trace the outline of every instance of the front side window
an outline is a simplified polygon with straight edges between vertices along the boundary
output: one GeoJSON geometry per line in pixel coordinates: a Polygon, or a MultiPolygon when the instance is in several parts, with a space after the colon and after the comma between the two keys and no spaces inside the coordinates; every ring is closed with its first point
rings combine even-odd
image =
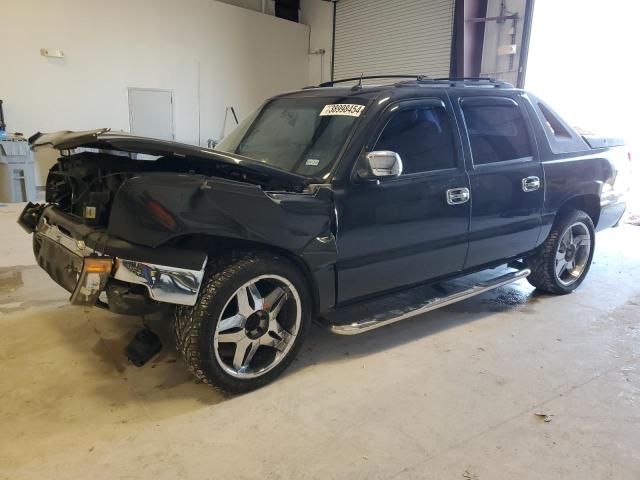
{"type": "Polygon", "coordinates": [[[530,157],[532,153],[529,137],[524,121],[519,109],[516,105],[470,105],[463,106],[463,110],[471,147],[474,165],[479,165],[530,157]]]}
{"type": "Polygon", "coordinates": [[[408,174],[455,167],[455,152],[451,127],[444,108],[438,107],[418,107],[399,111],[389,121],[384,128],[373,150],[389,150],[399,154],[403,164],[403,174],[408,174]]]}
{"type": "Polygon", "coordinates": [[[350,99],[349,105],[345,105],[337,98],[279,98],[268,103],[242,123],[218,145],[215,149],[240,155],[295,173],[313,177],[330,168],[344,145],[363,108],[350,99]]]}

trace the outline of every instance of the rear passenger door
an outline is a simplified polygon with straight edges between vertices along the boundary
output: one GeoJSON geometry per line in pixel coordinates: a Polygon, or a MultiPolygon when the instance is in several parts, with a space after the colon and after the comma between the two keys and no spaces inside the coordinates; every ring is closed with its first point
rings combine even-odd
{"type": "Polygon", "coordinates": [[[535,248],[541,228],[541,214],[544,198],[543,171],[538,156],[530,121],[520,98],[463,95],[457,98],[467,136],[466,148],[471,160],[468,166],[471,194],[471,216],[469,234],[469,248],[465,265],[465,269],[516,256],[535,248]]]}

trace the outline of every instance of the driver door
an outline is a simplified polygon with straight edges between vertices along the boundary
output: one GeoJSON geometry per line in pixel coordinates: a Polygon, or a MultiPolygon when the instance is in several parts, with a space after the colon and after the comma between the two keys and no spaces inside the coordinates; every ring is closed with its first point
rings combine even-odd
{"type": "Polygon", "coordinates": [[[403,163],[403,172],[397,177],[375,182],[352,184],[335,195],[339,228],[337,273],[338,279],[338,303],[344,303],[358,298],[417,283],[461,270],[467,253],[470,204],[468,195],[470,186],[460,147],[459,136],[449,103],[445,104],[442,99],[422,99],[391,104],[383,114],[366,151],[390,150],[398,153],[403,163]]]}

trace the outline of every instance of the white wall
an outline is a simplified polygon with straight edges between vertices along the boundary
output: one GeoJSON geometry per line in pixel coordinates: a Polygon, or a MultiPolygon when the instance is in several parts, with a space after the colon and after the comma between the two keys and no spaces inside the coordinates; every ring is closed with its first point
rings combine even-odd
{"type": "MultiPolygon", "coordinates": [[[[104,127],[129,131],[127,87],[172,89],[175,96],[176,141],[206,145],[207,138],[220,138],[226,105],[233,105],[242,118],[267,97],[281,92],[300,88],[308,83],[307,26],[211,0],[29,0],[0,0],[3,45],[0,72],[0,96],[4,101],[6,122],[10,131],[19,131],[29,135],[37,131],[78,130],[104,127]],[[45,48],[64,50],[65,59],[43,58],[38,51],[45,48]]],[[[40,165],[41,174],[46,172],[46,165],[40,165]]]]}
{"type": "Polygon", "coordinates": [[[301,0],[300,7],[300,22],[310,27],[310,51],[316,51],[324,48],[326,53],[322,56],[318,54],[310,54],[308,61],[308,85],[315,85],[331,79],[331,64],[333,29],[333,6],[331,2],[320,0],[301,0]]]}

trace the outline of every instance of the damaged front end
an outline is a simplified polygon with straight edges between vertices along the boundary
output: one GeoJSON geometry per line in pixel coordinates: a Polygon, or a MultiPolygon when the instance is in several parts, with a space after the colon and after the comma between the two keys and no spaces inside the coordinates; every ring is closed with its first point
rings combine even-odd
{"type": "MultiPolygon", "coordinates": [[[[137,246],[118,245],[116,249],[107,232],[93,231],[94,240],[76,240],[82,236],[82,229],[75,225],[72,219],[59,212],[55,206],[31,206],[29,216],[33,215],[36,208],[41,210],[38,222],[34,230],[33,247],[38,264],[60,285],[72,294],[70,300],[73,305],[93,306],[98,304],[118,313],[135,314],[146,314],[161,307],[161,303],[167,303],[191,306],[195,304],[204,273],[206,255],[203,251],[189,259],[192,265],[199,260],[199,268],[183,268],[116,256],[99,250],[103,246],[110,253],[119,250],[123,252],[130,247],[131,257],[148,258],[137,246]],[[105,300],[99,299],[104,294],[105,300]]],[[[154,252],[160,257],[163,252],[154,252]]],[[[166,252],[172,256],[176,252],[166,252]]]]}
{"type": "MultiPolygon", "coordinates": [[[[35,135],[29,140],[33,149],[51,145],[63,154],[50,172],[46,187],[46,205],[28,204],[19,219],[20,226],[33,235],[34,253],[39,264],[55,281],[71,293],[71,303],[78,305],[107,307],[113,312],[134,315],[147,314],[169,304],[193,306],[196,302],[208,258],[236,245],[261,244],[290,252],[305,261],[312,275],[332,279],[336,250],[331,218],[331,193],[325,189],[309,191],[307,178],[233,155],[193,146],[98,130],[87,132],[65,132],[35,135]]],[[[334,292],[330,285],[320,294],[327,305],[334,301],[334,292]]]]}

